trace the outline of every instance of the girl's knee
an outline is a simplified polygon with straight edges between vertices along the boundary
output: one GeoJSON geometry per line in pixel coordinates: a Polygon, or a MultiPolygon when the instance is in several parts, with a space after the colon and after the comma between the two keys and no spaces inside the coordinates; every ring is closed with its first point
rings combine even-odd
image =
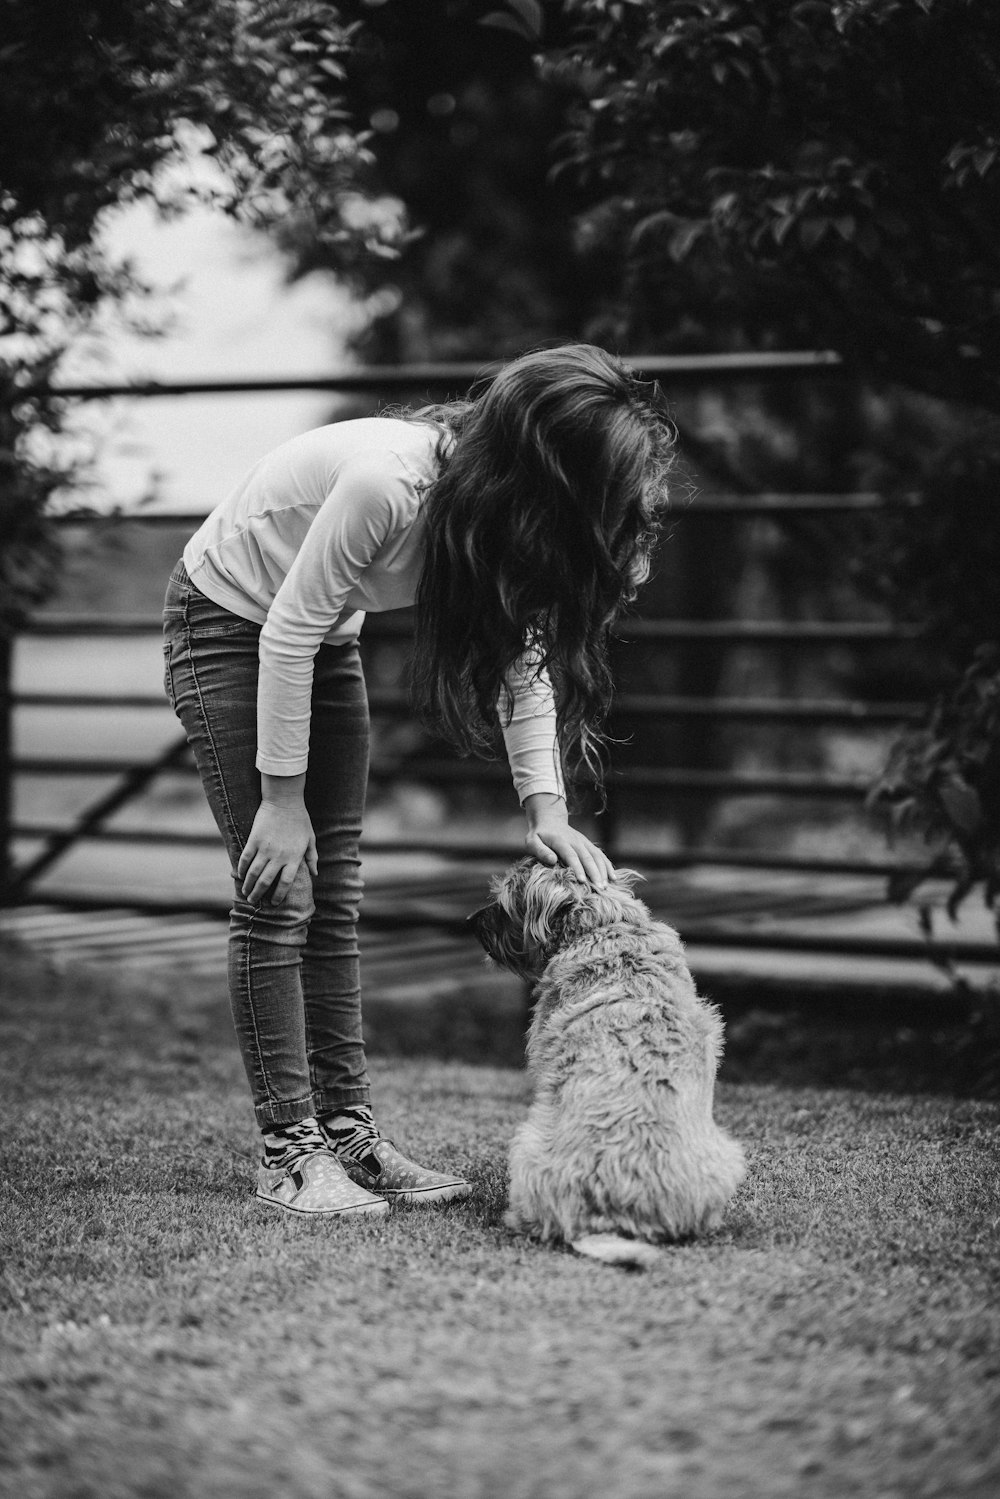
{"type": "Polygon", "coordinates": [[[316,909],[315,903],[312,877],[303,861],[300,866],[291,887],[280,906],[273,909],[286,912],[289,921],[308,925],[316,909]]]}
{"type": "Polygon", "coordinates": [[[288,892],[280,905],[267,900],[254,905],[244,899],[238,888],[234,916],[252,923],[257,930],[265,926],[275,940],[295,941],[304,939],[316,909],[312,878],[304,863],[300,867],[288,892]]]}

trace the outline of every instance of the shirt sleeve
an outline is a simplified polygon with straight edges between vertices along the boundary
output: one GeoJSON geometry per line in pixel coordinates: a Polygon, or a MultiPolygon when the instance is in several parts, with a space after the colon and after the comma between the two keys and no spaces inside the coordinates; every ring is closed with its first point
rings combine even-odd
{"type": "Polygon", "coordinates": [[[503,702],[500,707],[501,727],[513,781],[520,801],[535,793],[546,792],[565,798],[566,792],[558,746],[556,708],[552,684],[547,672],[538,665],[537,657],[528,652],[510,670],[506,679],[513,699],[508,720],[503,702]]]}
{"type": "Polygon", "coordinates": [[[370,462],[345,465],[318,511],[288,573],[271,603],[259,642],[258,731],[257,768],[264,773],[292,776],[307,770],[314,658],[321,644],[345,609],[352,588],[405,516],[406,476],[402,470],[370,462]]]}

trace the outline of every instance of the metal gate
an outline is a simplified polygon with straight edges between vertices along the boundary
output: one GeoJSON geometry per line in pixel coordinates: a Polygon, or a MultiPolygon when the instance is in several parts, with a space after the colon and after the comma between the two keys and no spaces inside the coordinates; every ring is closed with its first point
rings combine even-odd
{"type": "MultiPolygon", "coordinates": [[[[689,942],[847,955],[997,962],[993,940],[928,941],[920,935],[812,932],[794,924],[755,926],[754,877],[800,876],[798,910],[822,908],[823,881],[838,877],[867,882],[853,902],[871,905],[876,881],[916,865],[885,856],[860,858],[692,843],[680,848],[630,847],[624,810],[643,796],[770,798],[784,804],[807,800],[857,807],[868,789],[865,777],[790,768],[741,772],[698,765],[618,764],[612,755],[601,840],[614,861],[642,868],[655,881],[688,869],[731,871],[731,885],[717,884],[715,900],[696,902],[684,935],[689,942]]],[[[158,689],[125,695],[86,690],[60,693],[11,689],[12,642],[0,651],[0,836],[7,871],[3,903],[12,908],[36,901],[77,909],[106,907],[108,897],[54,887],[50,875],[65,855],[84,840],[190,845],[214,841],[214,836],[177,832],[142,833],[109,826],[109,819],[166,772],[194,773],[184,739],[176,737],[146,763],[61,754],[15,754],[12,727],[19,708],[161,709],[164,701],[158,689]],[[89,805],[65,824],[17,817],[12,789],[20,777],[63,777],[69,775],[101,776],[112,783],[89,805]],[[15,840],[37,845],[16,867],[10,855],[15,840]]],[[[717,725],[879,728],[900,724],[920,709],[915,703],[840,697],[697,695],[624,690],[613,702],[611,736],[636,726],[697,721],[717,725]]],[[[678,650],[696,642],[797,652],[838,647],[913,646],[920,632],[879,620],[692,619],[639,617],[622,627],[620,650],[630,641],[652,650],[678,650]]],[[[358,370],[324,380],[195,382],[161,385],[66,388],[63,393],[80,399],[309,388],[403,398],[459,391],[485,372],[483,366],[437,365],[358,370]]],[[[670,389],[709,382],[846,378],[837,358],[826,354],[634,359],[632,363],[670,389]]],[[[883,495],[855,494],[705,495],[684,509],[683,524],[764,518],[778,526],[801,517],[878,518],[891,504],[883,495]]],[[[391,906],[366,899],[365,921],[374,928],[417,920],[449,932],[462,926],[461,901],[415,889],[391,906]]],[[[366,840],[367,852],[432,851],[460,867],[464,861],[503,863],[517,848],[436,835],[366,840]]],[[[25,634],[115,636],[160,631],[157,616],[77,616],[45,612],[28,624],[25,634]]],[[[424,755],[407,773],[432,786],[490,785],[508,774],[503,766],[424,755]]],[[[165,912],[219,912],[219,902],[145,897],[137,891],[120,905],[165,912]]],[[[372,717],[396,718],[409,712],[404,690],[375,684],[370,690],[372,717]]],[[[367,649],[407,636],[405,618],[370,616],[363,637],[367,649]]],[[[130,523],[154,526],[198,523],[199,515],[130,516],[130,523]]],[[[826,896],[826,910],[844,906],[843,892],[826,896]]],[[[392,777],[393,766],[374,766],[373,779],[392,777]]],[[[94,517],[94,527],[114,523],[94,517]]]]}

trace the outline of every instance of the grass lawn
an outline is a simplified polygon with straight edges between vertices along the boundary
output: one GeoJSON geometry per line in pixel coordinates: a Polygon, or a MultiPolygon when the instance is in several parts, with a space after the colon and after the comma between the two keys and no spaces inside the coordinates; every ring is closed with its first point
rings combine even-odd
{"type": "Polygon", "coordinates": [[[36,964],[1,953],[3,1090],[2,1317],[0,1323],[0,1493],[45,1499],[266,1499],[481,1499],[737,1499],[741,1496],[996,1496],[1000,1490],[999,1104],[742,1083],[720,1089],[719,1116],[746,1144],[751,1170],[723,1231],[710,1242],[677,1247],[649,1274],[623,1272],[511,1239],[501,1223],[506,1143],[527,1102],[524,1077],[516,1070],[376,1058],[372,1069],[384,1128],[417,1155],[466,1168],[476,1182],[473,1200],[435,1211],[399,1210],[382,1222],[315,1223],[278,1216],[251,1200],[255,1138],[223,1000],[213,1014],[180,991],[134,993],[101,976],[40,976],[36,964]]]}

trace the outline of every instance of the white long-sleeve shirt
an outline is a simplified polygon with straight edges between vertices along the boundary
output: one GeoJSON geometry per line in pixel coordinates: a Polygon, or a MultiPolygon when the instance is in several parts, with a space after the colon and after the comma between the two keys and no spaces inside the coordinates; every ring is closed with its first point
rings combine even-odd
{"type": "MultiPolygon", "coordinates": [[[[265,456],[205,521],[184,549],[184,563],[192,582],[205,595],[234,614],[261,624],[257,766],[264,773],[293,776],[307,769],[314,657],[322,643],[346,643],[359,635],[366,613],[402,608],[414,602],[422,560],[422,495],[435,476],[438,429],[428,425],[380,417],[334,423],[298,436],[265,456]]],[[[513,713],[501,728],[518,798],[541,791],[565,796],[557,746],[555,703],[548,677],[524,666],[512,673],[513,713]]]]}

